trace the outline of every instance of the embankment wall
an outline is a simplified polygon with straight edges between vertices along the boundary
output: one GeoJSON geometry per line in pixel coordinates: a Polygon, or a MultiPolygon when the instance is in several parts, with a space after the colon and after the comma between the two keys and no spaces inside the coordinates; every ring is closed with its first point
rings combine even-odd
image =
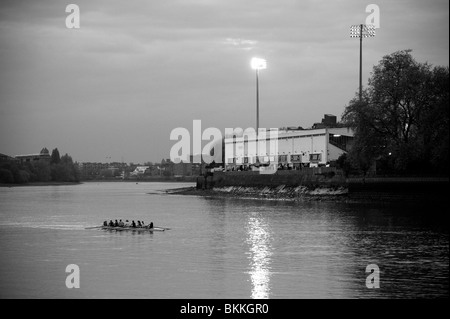
{"type": "MultiPolygon", "coordinates": [[[[218,189],[232,186],[237,187],[242,191],[246,189],[259,190],[263,193],[269,190],[273,193],[277,193],[277,189],[283,189],[283,193],[291,193],[298,190],[300,185],[303,193],[307,188],[311,191],[317,189],[348,189],[345,196],[350,200],[373,201],[413,201],[440,202],[448,200],[447,189],[449,182],[449,178],[413,177],[383,177],[361,178],[346,178],[342,171],[332,168],[310,168],[299,171],[285,170],[280,170],[272,174],[262,174],[254,171],[216,172],[211,176],[197,178],[197,189],[218,189]]],[[[312,192],[319,194],[321,192],[312,192]]]]}

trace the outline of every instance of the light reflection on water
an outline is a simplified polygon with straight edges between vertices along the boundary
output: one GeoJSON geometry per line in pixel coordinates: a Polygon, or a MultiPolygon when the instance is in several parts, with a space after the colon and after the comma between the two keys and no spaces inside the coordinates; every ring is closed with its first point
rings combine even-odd
{"type": "Polygon", "coordinates": [[[271,248],[271,236],[269,226],[263,217],[259,216],[259,213],[255,212],[250,215],[248,219],[248,236],[247,241],[250,246],[250,274],[252,285],[252,292],[251,297],[254,299],[265,299],[269,298],[270,288],[270,265],[272,253],[271,248]]]}
{"type": "Polygon", "coordinates": [[[233,198],[215,198],[167,195],[159,190],[187,186],[167,183],[87,183],[79,186],[0,188],[0,298],[304,298],[409,298],[448,297],[448,228],[437,208],[432,205],[424,209],[409,206],[375,205],[355,205],[328,202],[292,203],[258,200],[240,200],[233,198]],[[99,225],[103,220],[116,218],[152,221],[158,226],[171,227],[170,231],[148,234],[94,230],[85,230],[84,227],[99,225]],[[81,289],[69,291],[65,285],[65,267],[73,262],[81,268],[81,289]],[[381,289],[370,290],[365,287],[366,265],[377,263],[381,271],[381,289]]]}

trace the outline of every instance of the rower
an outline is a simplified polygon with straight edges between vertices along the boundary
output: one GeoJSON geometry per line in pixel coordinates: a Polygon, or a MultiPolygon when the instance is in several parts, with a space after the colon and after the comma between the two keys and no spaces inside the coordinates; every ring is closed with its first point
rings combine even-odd
{"type": "Polygon", "coordinates": [[[142,226],[141,222],[138,220],[138,224],[137,227],[141,228],[142,226]]]}
{"type": "Polygon", "coordinates": [[[121,218],[119,222],[119,227],[124,227],[124,223],[121,218]]]}
{"type": "Polygon", "coordinates": [[[103,226],[106,226],[104,227],[108,226],[108,224],[106,220],[103,222],[103,226]]]}
{"type": "Polygon", "coordinates": [[[112,220],[110,220],[109,225],[110,227],[114,227],[114,224],[112,220]]]}
{"type": "Polygon", "coordinates": [[[129,220],[126,220],[125,225],[125,227],[129,227],[130,225],[129,220]]]}
{"type": "Polygon", "coordinates": [[[132,226],[132,228],[136,228],[136,225],[134,220],[132,220],[131,228],[132,226]]]}
{"type": "Polygon", "coordinates": [[[149,226],[149,228],[153,229],[154,227],[153,226],[153,222],[151,222],[149,226]]]}
{"type": "Polygon", "coordinates": [[[114,227],[118,227],[119,225],[117,220],[116,218],[114,225],[114,227]]]}

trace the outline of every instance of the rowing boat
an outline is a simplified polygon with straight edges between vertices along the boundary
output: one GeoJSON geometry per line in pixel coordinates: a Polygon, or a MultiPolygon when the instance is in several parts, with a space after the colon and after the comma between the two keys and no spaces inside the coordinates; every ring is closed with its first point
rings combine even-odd
{"type": "Polygon", "coordinates": [[[101,229],[107,230],[126,231],[151,231],[149,232],[156,231],[163,231],[167,230],[165,228],[157,227],[150,228],[140,227],[116,227],[106,226],[102,226],[101,229]]]}
{"type": "Polygon", "coordinates": [[[157,227],[150,228],[142,227],[122,227],[104,226],[98,226],[94,227],[89,227],[85,229],[94,229],[94,228],[106,230],[126,231],[147,231],[151,232],[156,231],[162,231],[169,230],[169,228],[157,227]]]}

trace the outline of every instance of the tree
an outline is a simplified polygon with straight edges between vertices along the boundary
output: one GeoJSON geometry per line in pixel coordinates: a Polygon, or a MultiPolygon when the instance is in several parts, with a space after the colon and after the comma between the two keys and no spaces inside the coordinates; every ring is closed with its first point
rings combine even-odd
{"type": "Polygon", "coordinates": [[[355,97],[350,103],[343,118],[348,123],[346,124],[353,127],[356,131],[352,147],[348,153],[348,159],[346,158],[347,163],[356,169],[360,170],[365,176],[373,164],[374,159],[378,158],[387,151],[386,148],[387,142],[385,136],[379,132],[378,128],[372,123],[373,118],[375,117],[374,110],[370,105],[366,92],[363,93],[363,101],[359,101],[359,97],[355,97]]]}
{"type": "Polygon", "coordinates": [[[60,158],[60,162],[63,164],[69,165],[73,164],[73,159],[72,161],[71,155],[70,157],[67,153],[60,158]]]}
{"type": "Polygon", "coordinates": [[[60,156],[59,152],[57,148],[56,148],[52,150],[51,159],[51,164],[58,164],[60,161],[60,156]]]}
{"type": "Polygon", "coordinates": [[[67,153],[61,157],[59,164],[51,164],[51,178],[53,181],[68,182],[79,182],[79,174],[78,167],[73,163],[72,159],[67,153]]]}
{"type": "Polygon", "coordinates": [[[342,170],[346,178],[349,176],[352,170],[353,166],[348,157],[347,153],[342,153],[336,161],[336,167],[342,170]]]}
{"type": "Polygon", "coordinates": [[[113,171],[110,169],[102,169],[100,172],[100,176],[103,178],[112,178],[113,176],[113,171]]]}
{"type": "Polygon", "coordinates": [[[389,162],[395,171],[405,173],[430,171],[432,169],[437,170],[439,165],[443,167],[442,161],[446,162],[448,168],[448,67],[437,67],[433,68],[427,63],[419,63],[412,58],[411,50],[404,50],[385,56],[374,69],[368,82],[368,88],[364,90],[362,102],[357,98],[352,99],[346,108],[342,117],[344,122],[355,129],[355,140],[349,156],[364,173],[374,161],[390,158],[389,162]],[[438,127],[439,136],[435,133],[438,127]]]}
{"type": "Polygon", "coordinates": [[[45,161],[39,161],[33,165],[35,169],[35,173],[36,175],[37,181],[43,182],[47,182],[51,180],[51,169],[49,163],[45,161]]]}
{"type": "Polygon", "coordinates": [[[18,183],[28,183],[30,179],[30,174],[25,170],[19,170],[17,174],[14,178],[15,182],[18,183]]]}
{"type": "MultiPolygon", "coordinates": [[[[66,153],[64,156],[60,157],[57,149],[54,149],[49,162],[47,159],[42,160],[19,163],[15,161],[6,161],[0,163],[0,182],[9,183],[25,183],[38,181],[41,182],[55,181],[72,182],[79,182],[80,176],[78,164],[73,162],[72,158],[66,153]]],[[[48,150],[45,148],[40,152],[48,155],[48,150]]]]}
{"type": "Polygon", "coordinates": [[[29,182],[33,182],[38,181],[36,172],[36,168],[34,166],[32,162],[27,162],[23,164],[22,167],[29,175],[29,182]]]}
{"type": "Polygon", "coordinates": [[[422,138],[422,142],[425,148],[424,151],[429,155],[429,159],[432,165],[448,176],[448,165],[449,153],[448,149],[449,143],[449,67],[436,67],[433,69],[432,82],[432,96],[433,102],[427,111],[422,114],[422,125],[420,129],[420,134],[422,138]]]}
{"type": "Polygon", "coordinates": [[[5,183],[14,183],[14,179],[13,175],[9,169],[4,168],[0,168],[0,182],[5,183]]]}

